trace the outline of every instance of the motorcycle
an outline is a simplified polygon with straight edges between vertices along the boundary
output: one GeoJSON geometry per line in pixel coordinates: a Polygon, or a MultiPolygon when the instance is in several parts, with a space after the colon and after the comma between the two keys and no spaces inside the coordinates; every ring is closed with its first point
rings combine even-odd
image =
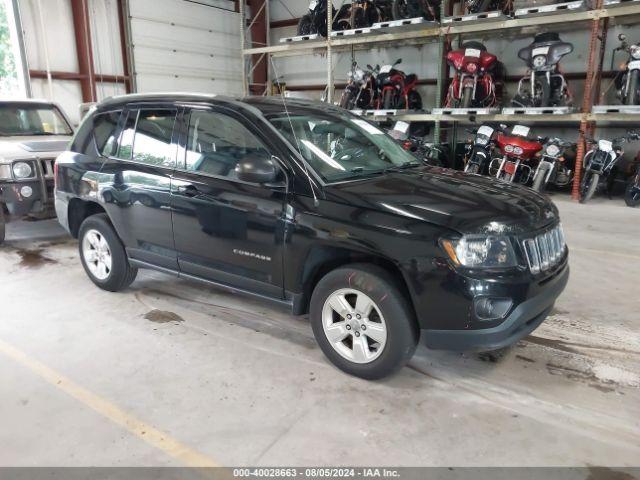
{"type": "Polygon", "coordinates": [[[393,65],[385,65],[381,67],[377,76],[378,94],[377,109],[401,109],[418,110],[422,108],[422,98],[416,89],[418,82],[418,77],[414,74],[406,74],[395,67],[401,63],[403,59],[398,59],[393,65]]]}
{"type": "Polygon", "coordinates": [[[569,185],[573,179],[573,171],[569,166],[568,162],[570,155],[569,149],[574,145],[557,137],[548,139],[543,148],[540,160],[533,176],[533,189],[539,192],[544,192],[548,184],[552,184],[561,187],[569,185]]]}
{"type": "Polygon", "coordinates": [[[423,17],[427,20],[432,21],[434,20],[439,21],[440,17],[440,8],[441,0],[393,0],[392,7],[392,15],[395,20],[423,17]]]}
{"type": "Polygon", "coordinates": [[[429,165],[442,167],[448,163],[449,153],[446,145],[439,145],[431,143],[425,141],[425,137],[429,132],[429,125],[425,122],[413,122],[409,123],[401,121],[397,121],[392,128],[388,130],[390,136],[400,143],[403,149],[412,153],[416,158],[429,165]]]}
{"type": "Polygon", "coordinates": [[[622,144],[628,141],[640,139],[640,133],[632,131],[623,136],[609,140],[601,139],[597,141],[590,140],[591,148],[585,155],[583,161],[584,168],[579,190],[580,198],[580,203],[586,203],[592,198],[601,182],[606,181],[607,185],[607,190],[610,194],[615,180],[614,168],[622,157],[624,152],[622,144]]]}
{"type": "Polygon", "coordinates": [[[465,164],[464,170],[466,173],[483,174],[488,170],[488,166],[491,160],[491,156],[493,148],[493,138],[495,133],[495,129],[487,125],[482,125],[475,131],[468,131],[476,135],[473,142],[466,145],[465,164]]]}
{"type": "Polygon", "coordinates": [[[633,207],[638,207],[640,204],[640,152],[639,152],[634,162],[636,166],[635,170],[635,174],[629,179],[627,186],[625,190],[625,202],[628,206],[633,207]]]}
{"type": "Polygon", "coordinates": [[[445,107],[454,108],[489,107],[496,104],[496,96],[494,79],[492,73],[497,63],[497,57],[487,52],[486,46],[479,42],[471,41],[463,44],[461,49],[448,52],[446,58],[449,65],[455,69],[455,75],[450,85],[445,107]]]}
{"type": "Polygon", "coordinates": [[[491,11],[503,11],[506,13],[511,10],[512,6],[512,0],[465,0],[465,6],[468,12],[471,14],[486,12],[491,11]]]}
{"type": "Polygon", "coordinates": [[[492,159],[489,168],[489,173],[500,180],[511,183],[516,183],[527,184],[532,177],[533,170],[529,164],[543,148],[542,142],[543,138],[539,137],[532,139],[529,138],[530,128],[522,125],[515,125],[509,132],[505,125],[501,125],[496,141],[498,149],[501,153],[501,157],[496,157],[492,159]]]}
{"type": "Polygon", "coordinates": [[[611,70],[613,70],[614,57],[616,51],[625,51],[628,55],[628,59],[622,67],[623,69],[618,74],[615,79],[615,84],[617,91],[617,95],[624,105],[636,105],[640,104],[640,44],[633,44],[629,45],[626,41],[626,36],[622,33],[618,37],[622,44],[614,50],[614,56],[612,56],[612,61],[611,70]]]}
{"type": "Polygon", "coordinates": [[[574,51],[571,43],[561,41],[558,33],[543,33],[535,36],[533,43],[519,51],[518,56],[527,63],[530,70],[529,75],[521,79],[518,85],[518,91],[512,103],[515,107],[534,107],[567,106],[571,104],[571,96],[565,79],[559,69],[558,65],[562,57],[574,51]]]}
{"type": "Polygon", "coordinates": [[[378,3],[382,4],[385,2],[375,2],[371,0],[356,0],[341,6],[336,17],[334,30],[345,30],[370,27],[375,23],[382,21],[384,19],[383,12],[378,3]]]}
{"type": "Polygon", "coordinates": [[[364,109],[369,108],[374,105],[377,100],[376,78],[380,69],[379,64],[374,67],[367,65],[367,70],[361,69],[355,61],[352,66],[352,70],[349,73],[349,81],[342,94],[340,102],[340,107],[350,110],[355,108],[364,109]]]}
{"type": "MultiPolygon", "coordinates": [[[[302,16],[299,21],[297,29],[297,35],[300,36],[306,35],[319,34],[325,38],[327,35],[327,4],[328,0],[310,0],[308,8],[308,13],[302,16]]],[[[336,11],[331,2],[332,14],[332,18],[336,18],[336,11]]],[[[335,30],[338,26],[335,20],[332,25],[335,30]]]]}

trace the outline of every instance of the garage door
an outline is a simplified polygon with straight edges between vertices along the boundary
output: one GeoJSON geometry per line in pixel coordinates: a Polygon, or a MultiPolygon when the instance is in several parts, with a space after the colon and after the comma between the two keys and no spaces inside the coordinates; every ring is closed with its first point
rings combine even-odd
{"type": "Polygon", "coordinates": [[[138,92],[176,91],[192,91],[231,95],[242,95],[240,44],[240,16],[233,11],[233,2],[226,0],[129,0],[132,62],[138,92]]]}

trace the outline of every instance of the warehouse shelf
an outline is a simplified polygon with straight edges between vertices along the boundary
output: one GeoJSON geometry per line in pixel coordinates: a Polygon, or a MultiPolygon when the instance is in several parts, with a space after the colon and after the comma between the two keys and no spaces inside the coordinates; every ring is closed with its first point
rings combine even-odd
{"type": "MultiPolygon", "coordinates": [[[[415,45],[433,42],[440,37],[451,35],[467,35],[484,33],[492,36],[496,30],[507,30],[515,34],[519,30],[527,29],[540,26],[541,20],[539,16],[516,18],[506,18],[499,16],[495,18],[486,18],[481,21],[466,22],[462,21],[443,26],[432,23],[426,23],[424,27],[419,28],[402,26],[387,28],[384,33],[375,33],[375,29],[370,29],[366,35],[346,35],[337,37],[307,40],[293,41],[270,46],[243,49],[243,55],[267,54],[278,56],[305,55],[313,51],[321,52],[329,46],[339,49],[356,45],[362,45],[383,47],[385,43],[399,46],[403,43],[415,45]]],[[[581,28],[578,24],[600,19],[630,16],[640,16],[640,2],[627,2],[613,8],[583,11],[566,12],[549,14],[544,17],[545,26],[552,25],[559,27],[564,26],[570,29],[581,28]]],[[[298,37],[289,37],[293,39],[298,37]]]]}

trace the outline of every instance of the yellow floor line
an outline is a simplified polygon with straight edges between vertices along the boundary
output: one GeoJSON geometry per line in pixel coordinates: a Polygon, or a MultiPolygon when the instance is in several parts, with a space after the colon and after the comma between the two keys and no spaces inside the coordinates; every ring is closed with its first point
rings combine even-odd
{"type": "Polygon", "coordinates": [[[139,420],[110,402],[91,392],[9,344],[0,339],[0,352],[39,376],[46,381],[90,408],[107,419],[129,431],[150,445],[164,452],[189,467],[213,467],[220,466],[216,462],[200,453],[195,451],[163,432],[139,420]]]}

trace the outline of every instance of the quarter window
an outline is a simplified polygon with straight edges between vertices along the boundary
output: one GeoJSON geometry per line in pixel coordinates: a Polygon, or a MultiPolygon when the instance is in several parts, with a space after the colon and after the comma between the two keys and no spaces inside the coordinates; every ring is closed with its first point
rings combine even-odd
{"type": "Polygon", "coordinates": [[[98,152],[105,156],[110,156],[115,155],[115,151],[117,146],[117,126],[122,111],[113,111],[113,112],[109,112],[97,114],[94,117],[94,136],[98,152]]]}
{"type": "Polygon", "coordinates": [[[186,170],[194,171],[231,178],[236,178],[235,168],[239,161],[251,156],[269,156],[269,152],[256,136],[237,120],[222,113],[202,111],[193,111],[190,116],[186,158],[186,170]]]}

